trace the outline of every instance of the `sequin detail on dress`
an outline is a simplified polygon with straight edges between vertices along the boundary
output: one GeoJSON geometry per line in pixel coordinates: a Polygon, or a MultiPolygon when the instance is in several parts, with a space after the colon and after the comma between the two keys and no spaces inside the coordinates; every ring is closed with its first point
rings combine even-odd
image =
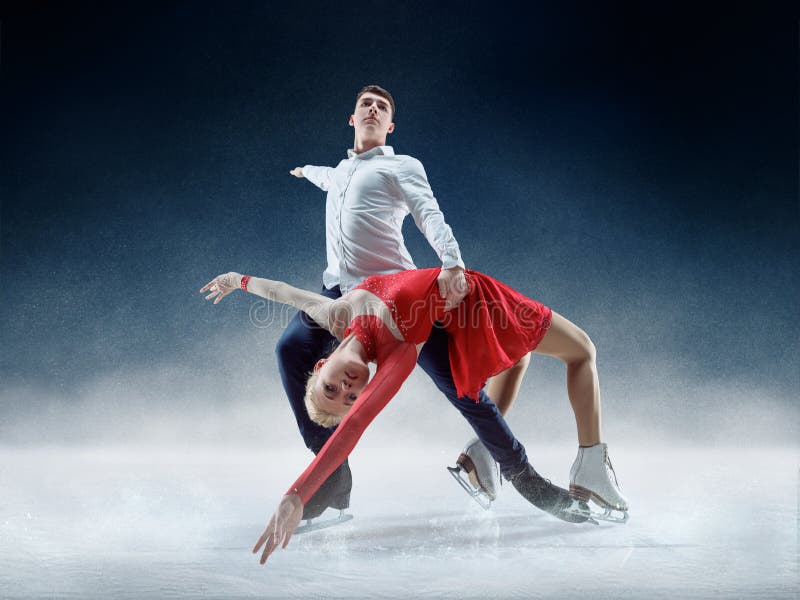
{"type": "Polygon", "coordinates": [[[375,317],[367,315],[360,315],[354,318],[344,333],[344,337],[347,337],[350,333],[354,333],[366,352],[368,362],[372,362],[376,360],[377,355],[374,331],[372,329],[375,317]]]}

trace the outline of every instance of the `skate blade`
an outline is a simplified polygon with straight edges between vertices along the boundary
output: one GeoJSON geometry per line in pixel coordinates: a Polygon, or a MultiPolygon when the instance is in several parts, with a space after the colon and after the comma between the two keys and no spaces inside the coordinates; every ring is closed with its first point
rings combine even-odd
{"type": "Polygon", "coordinates": [[[448,471],[459,484],[483,509],[487,510],[490,508],[492,500],[483,490],[474,488],[470,483],[469,480],[464,478],[464,471],[458,466],[454,467],[447,467],[448,471]]]}
{"type": "Polygon", "coordinates": [[[604,521],[614,523],[626,523],[628,520],[628,511],[624,511],[601,506],[602,512],[591,510],[591,519],[598,521],[604,521]]]}
{"type": "Polygon", "coordinates": [[[591,517],[598,521],[603,521],[615,523],[626,523],[628,519],[628,510],[614,507],[593,491],[574,484],[570,484],[570,494],[573,499],[578,499],[587,502],[591,500],[592,504],[597,506],[602,512],[591,510],[591,517]]]}
{"type": "Polygon", "coordinates": [[[550,512],[551,515],[568,523],[590,523],[594,525],[600,524],[592,518],[592,512],[586,503],[573,498],[572,503],[569,507],[560,509],[558,513],[550,512]]]}
{"type": "Polygon", "coordinates": [[[329,528],[344,523],[353,519],[353,515],[345,513],[344,510],[340,510],[337,516],[329,519],[314,521],[313,519],[309,519],[295,530],[294,535],[297,535],[329,528]]]}

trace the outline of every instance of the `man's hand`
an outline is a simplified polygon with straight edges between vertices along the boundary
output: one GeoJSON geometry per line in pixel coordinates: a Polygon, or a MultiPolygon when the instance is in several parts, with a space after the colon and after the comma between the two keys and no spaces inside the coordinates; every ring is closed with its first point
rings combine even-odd
{"type": "Polygon", "coordinates": [[[242,274],[233,272],[223,274],[219,275],[212,280],[200,289],[200,293],[211,291],[205,298],[207,300],[214,298],[214,304],[217,304],[223,298],[232,292],[241,287],[242,274]]]}
{"type": "Polygon", "coordinates": [[[284,550],[298,526],[303,514],[303,505],[300,498],[296,493],[283,496],[278,508],[272,516],[267,526],[252,551],[256,555],[263,544],[264,548],[260,560],[260,564],[264,564],[268,558],[280,544],[284,550]]]}
{"type": "Polygon", "coordinates": [[[450,310],[456,307],[466,297],[468,290],[468,285],[462,267],[457,266],[446,269],[442,269],[437,279],[439,290],[441,297],[446,299],[445,306],[445,310],[450,310]]]}
{"type": "Polygon", "coordinates": [[[290,171],[290,174],[298,178],[303,178],[304,176],[302,167],[296,167],[290,171]]]}

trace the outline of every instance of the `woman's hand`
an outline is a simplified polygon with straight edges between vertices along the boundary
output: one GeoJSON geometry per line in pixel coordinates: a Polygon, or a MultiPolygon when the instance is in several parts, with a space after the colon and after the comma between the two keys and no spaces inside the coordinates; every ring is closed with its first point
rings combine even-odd
{"type": "Polygon", "coordinates": [[[264,564],[267,559],[280,544],[284,550],[289,542],[303,515],[303,505],[300,498],[297,494],[290,494],[283,497],[277,509],[271,518],[266,528],[257,542],[252,552],[256,554],[263,545],[265,545],[260,560],[260,564],[264,564]]]}
{"type": "Polygon", "coordinates": [[[304,176],[302,167],[296,167],[290,171],[290,174],[298,178],[303,178],[304,176]]]}
{"type": "Polygon", "coordinates": [[[234,272],[229,272],[218,276],[201,288],[200,293],[212,290],[204,299],[209,300],[215,297],[214,304],[216,304],[223,298],[232,292],[241,287],[242,274],[234,272]]]}

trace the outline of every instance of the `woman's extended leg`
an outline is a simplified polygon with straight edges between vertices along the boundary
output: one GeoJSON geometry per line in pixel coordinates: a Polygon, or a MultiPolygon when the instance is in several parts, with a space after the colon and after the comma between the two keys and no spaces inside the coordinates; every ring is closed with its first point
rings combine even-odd
{"type": "Polygon", "coordinates": [[[501,414],[506,415],[517,396],[521,385],[522,380],[530,362],[530,354],[527,354],[515,365],[491,378],[488,383],[487,393],[497,407],[501,414]]]}
{"type": "Polygon", "coordinates": [[[562,316],[553,312],[551,326],[534,352],[557,357],[567,364],[567,386],[569,399],[575,415],[578,433],[579,445],[578,453],[570,471],[570,492],[576,499],[593,500],[606,510],[602,515],[596,513],[595,518],[623,522],[627,520],[628,502],[621,492],[608,455],[607,445],[600,441],[600,397],[595,346],[585,332],[562,316]],[[621,511],[621,516],[612,515],[611,510],[621,511]]]}
{"type": "Polygon", "coordinates": [[[580,446],[592,446],[600,443],[600,399],[599,382],[596,364],[596,349],[588,335],[574,324],[559,314],[552,312],[552,324],[534,352],[559,358],[567,364],[567,393],[575,415],[580,446]]]}

